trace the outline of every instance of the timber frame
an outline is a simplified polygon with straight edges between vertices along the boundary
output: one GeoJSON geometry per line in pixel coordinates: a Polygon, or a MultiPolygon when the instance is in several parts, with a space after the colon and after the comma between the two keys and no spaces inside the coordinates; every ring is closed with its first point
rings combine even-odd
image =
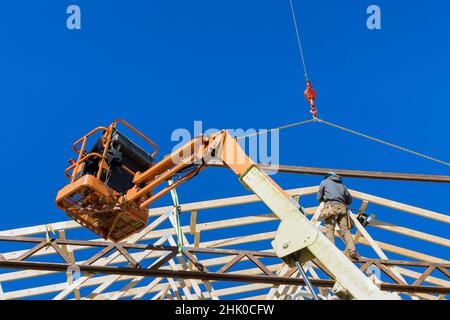
{"type": "MultiPolygon", "coordinates": [[[[153,208],[149,211],[150,223],[145,229],[119,243],[95,239],[81,240],[70,240],[88,237],[76,222],[70,221],[10,230],[0,231],[0,290],[0,299],[131,299],[218,299],[239,297],[246,299],[311,299],[310,295],[297,271],[284,265],[270,247],[270,241],[274,238],[278,220],[272,213],[231,216],[227,214],[226,219],[219,220],[212,211],[225,207],[229,210],[242,210],[246,204],[260,202],[256,195],[245,196],[191,203],[181,204],[182,218],[181,226],[184,244],[182,252],[178,252],[172,207],[153,208]],[[27,281],[31,277],[44,281],[46,285],[30,287],[27,281]],[[8,290],[9,283],[20,283],[24,289],[8,290]],[[254,233],[254,225],[264,226],[266,232],[254,233]],[[225,238],[219,232],[226,228],[233,237],[225,238]],[[11,243],[22,250],[9,251],[5,249],[11,243]],[[203,211],[207,211],[208,215],[201,216],[203,211]]],[[[378,217],[388,220],[394,213],[415,215],[414,219],[434,220],[434,224],[450,223],[448,215],[419,208],[356,191],[350,190],[353,197],[361,201],[358,211],[365,212],[369,206],[377,215],[377,219],[366,228],[362,227],[353,213],[354,237],[358,247],[365,249],[362,261],[354,261],[382,290],[401,293],[403,298],[422,299],[446,299],[450,294],[450,262],[442,258],[428,255],[419,244],[406,248],[395,243],[393,234],[428,245],[439,246],[444,253],[450,246],[450,239],[431,234],[429,230],[418,230],[382,221],[378,217]]],[[[322,264],[315,259],[305,265],[308,276],[322,298],[334,298],[331,290],[335,281],[322,264]]],[[[317,192],[318,186],[287,190],[291,196],[300,197],[301,204],[317,192]]],[[[319,226],[318,207],[305,207],[308,216],[319,226]]]]}

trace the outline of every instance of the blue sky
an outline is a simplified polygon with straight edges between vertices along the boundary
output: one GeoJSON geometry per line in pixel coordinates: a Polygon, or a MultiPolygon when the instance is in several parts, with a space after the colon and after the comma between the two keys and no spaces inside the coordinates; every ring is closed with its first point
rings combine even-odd
{"type": "MultiPolygon", "coordinates": [[[[67,166],[72,142],[94,127],[108,124],[118,116],[130,122],[159,144],[163,156],[177,143],[170,141],[172,131],[177,128],[193,129],[193,121],[202,120],[204,128],[269,128],[309,118],[308,107],[303,97],[304,83],[288,1],[249,0],[245,1],[204,0],[188,1],[43,0],[3,2],[0,17],[1,39],[0,62],[0,102],[2,113],[2,207],[0,230],[64,220],[65,215],[54,206],[55,193],[67,182],[62,172],[67,166]],[[80,5],[82,12],[82,31],[69,31],[66,27],[66,7],[71,4],[80,5]]],[[[450,97],[450,29],[448,22],[450,3],[443,1],[388,1],[382,0],[312,1],[295,1],[310,77],[319,95],[317,102],[320,116],[327,120],[445,160],[450,161],[449,137],[450,97]],[[380,5],[382,12],[382,30],[372,31],[366,28],[366,8],[372,4],[380,5]]],[[[449,168],[318,124],[303,126],[280,132],[280,160],[281,164],[353,169],[421,173],[450,174],[449,168]]],[[[440,184],[346,179],[351,188],[444,213],[448,212],[449,185],[440,184]]],[[[183,203],[247,193],[233,174],[222,169],[209,169],[178,190],[183,203]]],[[[322,178],[280,174],[273,178],[285,188],[317,185],[322,178]]],[[[433,233],[448,237],[448,226],[433,225],[433,233]]],[[[443,258],[450,258],[448,251],[434,253],[443,258]]]]}

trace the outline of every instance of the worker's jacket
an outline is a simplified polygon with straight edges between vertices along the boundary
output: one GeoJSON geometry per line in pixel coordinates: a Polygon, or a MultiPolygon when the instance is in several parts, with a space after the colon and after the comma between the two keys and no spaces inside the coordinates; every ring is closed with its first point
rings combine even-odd
{"type": "Polygon", "coordinates": [[[342,184],[342,180],[339,176],[335,175],[330,175],[321,182],[317,196],[317,200],[320,202],[327,202],[329,201],[334,202],[338,202],[344,204],[348,206],[352,203],[352,198],[346,186],[342,184]]]}

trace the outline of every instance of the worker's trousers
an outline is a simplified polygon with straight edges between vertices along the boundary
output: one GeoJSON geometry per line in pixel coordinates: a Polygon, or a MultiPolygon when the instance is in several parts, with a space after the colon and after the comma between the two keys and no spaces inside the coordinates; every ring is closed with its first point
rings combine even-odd
{"type": "Polygon", "coordinates": [[[349,253],[356,252],[355,246],[350,230],[351,226],[347,208],[344,204],[334,202],[326,202],[324,208],[323,213],[325,224],[325,229],[324,231],[327,238],[334,244],[335,242],[334,236],[336,224],[339,225],[344,241],[348,249],[349,253]]]}

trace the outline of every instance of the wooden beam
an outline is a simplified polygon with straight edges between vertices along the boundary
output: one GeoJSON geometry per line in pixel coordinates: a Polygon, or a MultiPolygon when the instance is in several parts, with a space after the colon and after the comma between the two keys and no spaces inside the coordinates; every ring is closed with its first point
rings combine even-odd
{"type": "MultiPolygon", "coordinates": [[[[262,201],[255,195],[244,195],[246,196],[241,196],[219,199],[182,204],[181,209],[182,213],[186,212],[190,212],[195,210],[199,211],[203,210],[219,208],[230,206],[253,203],[262,201]]],[[[319,186],[312,186],[310,187],[306,187],[287,190],[286,191],[289,195],[294,196],[310,195],[311,194],[317,193],[319,186]]],[[[149,216],[157,216],[173,209],[173,206],[166,206],[164,207],[154,208],[149,210],[149,216]]]]}
{"type": "Polygon", "coordinates": [[[443,246],[450,247],[450,241],[449,239],[433,235],[423,232],[404,227],[393,224],[379,220],[375,219],[370,223],[370,227],[372,227],[392,232],[403,235],[409,237],[421,240],[443,246]]]}
{"type": "MultiPolygon", "coordinates": [[[[355,225],[357,229],[371,247],[375,252],[381,259],[389,259],[383,251],[371,236],[369,233],[361,224],[357,219],[356,216],[349,211],[350,218],[351,218],[354,225],[355,225]]],[[[392,267],[391,270],[395,277],[400,279],[403,283],[407,283],[406,281],[396,269],[395,267],[392,267]]],[[[384,271],[389,271],[389,268],[385,268],[387,269],[384,271]]],[[[389,274],[388,272],[386,273],[389,274]]]]}
{"type": "Polygon", "coordinates": [[[354,190],[349,190],[351,194],[354,198],[357,198],[362,200],[366,200],[372,203],[387,207],[401,211],[413,214],[419,216],[446,223],[450,224],[450,216],[443,214],[423,209],[409,205],[390,200],[375,196],[364,193],[354,190]]]}
{"type": "Polygon", "coordinates": [[[190,222],[190,233],[193,235],[195,235],[196,231],[197,219],[197,210],[193,210],[191,213],[190,222]]]}
{"type": "MultiPolygon", "coordinates": [[[[65,254],[67,254],[72,264],[75,264],[76,262],[72,249],[65,245],[62,245],[61,248],[65,254]]],[[[67,276],[67,281],[70,286],[73,282],[73,276],[71,272],[68,271],[66,272],[67,276]]],[[[60,239],[66,239],[66,237],[65,230],[60,230],[58,231],[60,239]]],[[[81,298],[80,292],[77,288],[74,292],[76,300],[80,300],[81,298]]]]}
{"type": "Polygon", "coordinates": [[[334,172],[343,177],[354,178],[379,179],[388,180],[412,181],[421,182],[450,183],[450,176],[442,175],[420,174],[403,173],[385,172],[373,171],[351,170],[309,167],[297,166],[277,165],[261,165],[259,167],[266,171],[272,171],[287,173],[291,173],[323,176],[330,172],[334,172]]]}
{"type": "MultiPolygon", "coordinates": [[[[363,200],[363,201],[360,208],[358,212],[358,214],[365,214],[368,205],[368,201],[367,200],[363,200]]],[[[361,236],[362,235],[360,230],[358,228],[357,231],[353,238],[354,243],[355,245],[358,243],[361,236]]],[[[345,255],[348,256],[349,252],[348,248],[347,246],[344,252],[345,255]]]]}

